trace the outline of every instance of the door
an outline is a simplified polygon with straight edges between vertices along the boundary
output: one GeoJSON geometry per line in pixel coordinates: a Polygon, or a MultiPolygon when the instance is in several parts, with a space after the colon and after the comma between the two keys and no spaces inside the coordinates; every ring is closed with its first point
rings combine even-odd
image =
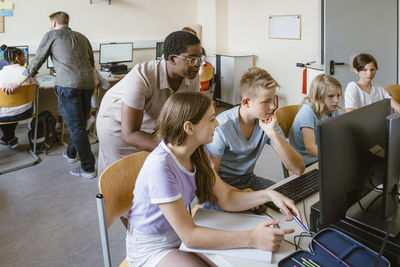
{"type": "Polygon", "coordinates": [[[360,53],[370,53],[375,57],[378,63],[378,70],[374,81],[383,86],[390,84],[397,84],[398,64],[398,24],[397,19],[398,7],[397,0],[386,0],[382,1],[370,0],[321,0],[323,16],[322,20],[324,24],[323,28],[324,51],[322,54],[324,58],[325,73],[330,73],[330,62],[341,63],[345,65],[334,65],[334,75],[341,83],[344,90],[350,81],[358,81],[358,75],[353,72],[352,61],[355,56],[360,53]]]}

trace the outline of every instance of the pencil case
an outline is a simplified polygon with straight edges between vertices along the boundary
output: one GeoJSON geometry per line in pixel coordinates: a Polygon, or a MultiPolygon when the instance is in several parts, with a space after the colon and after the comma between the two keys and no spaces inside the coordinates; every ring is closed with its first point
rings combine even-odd
{"type": "MultiPolygon", "coordinates": [[[[321,267],[325,266],[340,267],[366,267],[370,266],[373,267],[378,257],[378,253],[374,251],[339,231],[331,228],[326,228],[317,233],[312,239],[309,246],[309,251],[299,250],[282,259],[278,263],[278,267],[292,267],[296,266],[301,267],[321,267]]],[[[384,267],[390,266],[390,262],[382,255],[377,266],[384,267]]]]}

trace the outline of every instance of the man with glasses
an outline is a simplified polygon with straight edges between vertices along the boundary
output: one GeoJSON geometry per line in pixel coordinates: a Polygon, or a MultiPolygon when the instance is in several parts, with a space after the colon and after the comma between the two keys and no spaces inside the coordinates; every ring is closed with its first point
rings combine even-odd
{"type": "Polygon", "coordinates": [[[161,60],[150,61],[137,65],[119,82],[106,93],[102,100],[97,118],[97,130],[99,142],[98,170],[100,174],[108,166],[122,157],[142,150],[151,151],[161,142],[155,137],[156,122],[162,108],[167,99],[175,92],[181,90],[200,91],[200,83],[198,73],[203,57],[202,57],[200,40],[193,34],[183,31],[177,31],[168,35],[164,41],[163,56],[161,60]]]}
{"type": "Polygon", "coordinates": [[[225,182],[237,190],[253,191],[267,188],[274,183],[269,180],[258,176],[253,172],[255,167],[256,162],[263,149],[265,144],[271,145],[287,169],[299,175],[305,171],[304,162],[300,154],[287,142],[281,129],[277,123],[274,114],[276,107],[276,89],[279,85],[267,71],[257,67],[252,67],[241,77],[240,86],[241,105],[223,112],[217,116],[219,124],[214,133],[213,142],[206,145],[214,164],[214,168],[225,182]]]}

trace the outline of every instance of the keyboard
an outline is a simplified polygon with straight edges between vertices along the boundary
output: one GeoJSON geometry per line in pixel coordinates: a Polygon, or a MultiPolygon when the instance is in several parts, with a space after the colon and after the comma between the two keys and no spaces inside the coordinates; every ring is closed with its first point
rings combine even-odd
{"type": "MultiPolygon", "coordinates": [[[[273,189],[291,199],[296,203],[299,202],[313,194],[319,191],[319,173],[318,169],[314,169],[288,182],[281,185],[273,189]]],[[[265,204],[278,211],[280,210],[271,202],[265,204]]]]}
{"type": "Polygon", "coordinates": [[[123,75],[128,73],[130,71],[126,70],[120,70],[112,72],[113,75],[123,75]]]}

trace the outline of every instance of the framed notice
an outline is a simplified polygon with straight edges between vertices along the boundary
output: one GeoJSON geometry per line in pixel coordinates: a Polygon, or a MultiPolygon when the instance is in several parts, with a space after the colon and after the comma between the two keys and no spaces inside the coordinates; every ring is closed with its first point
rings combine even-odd
{"type": "Polygon", "coordinates": [[[286,39],[301,40],[301,15],[269,15],[269,39],[286,39]]]}

